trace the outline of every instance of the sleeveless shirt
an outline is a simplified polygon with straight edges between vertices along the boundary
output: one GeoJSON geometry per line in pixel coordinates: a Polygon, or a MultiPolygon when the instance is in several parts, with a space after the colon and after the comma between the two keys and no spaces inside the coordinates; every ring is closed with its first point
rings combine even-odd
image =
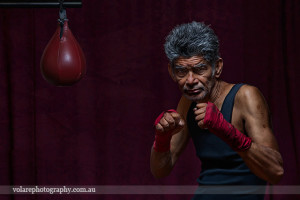
{"type": "MultiPolygon", "coordinates": [[[[193,102],[190,107],[187,116],[188,129],[194,144],[197,156],[200,160],[202,170],[197,181],[200,186],[207,185],[266,185],[267,182],[254,175],[246,165],[242,158],[221,139],[215,135],[211,133],[206,129],[201,129],[197,124],[193,110],[196,106],[196,102],[193,102]]],[[[264,198],[260,191],[260,195],[254,193],[259,193],[255,188],[251,187],[251,191],[247,190],[243,195],[215,195],[201,194],[201,190],[197,191],[197,195],[193,197],[198,200],[214,199],[219,200],[223,199],[230,200],[236,199],[251,200],[263,200],[264,198]],[[252,192],[252,195],[248,194],[252,192]]],[[[235,96],[237,92],[243,84],[235,84],[225,98],[220,112],[223,114],[224,118],[227,122],[231,123],[232,113],[235,96]]]]}

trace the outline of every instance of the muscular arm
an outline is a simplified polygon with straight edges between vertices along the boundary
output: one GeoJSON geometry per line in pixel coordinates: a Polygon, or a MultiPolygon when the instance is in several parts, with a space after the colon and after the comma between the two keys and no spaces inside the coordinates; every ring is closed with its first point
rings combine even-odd
{"type": "MultiPolygon", "coordinates": [[[[172,136],[171,140],[170,151],[166,152],[159,152],[155,151],[152,146],[150,160],[150,166],[152,174],[157,178],[161,178],[169,175],[173,168],[177,160],[180,155],[184,150],[188,143],[190,137],[187,130],[187,124],[185,123],[185,125],[183,129],[177,133],[172,136]]],[[[186,121],[186,117],[188,109],[191,103],[186,99],[182,97],[179,103],[177,108],[177,112],[183,117],[184,121],[186,121]]]]}
{"type": "Polygon", "coordinates": [[[236,97],[236,105],[238,110],[240,110],[241,115],[244,121],[245,131],[247,132],[248,136],[252,138],[252,143],[250,148],[246,151],[238,152],[247,165],[254,174],[272,184],[278,183],[282,177],[284,172],[283,167],[283,163],[282,158],[279,152],[277,143],[272,131],[269,112],[268,107],[262,95],[257,88],[250,86],[245,85],[241,88],[236,97]]]}

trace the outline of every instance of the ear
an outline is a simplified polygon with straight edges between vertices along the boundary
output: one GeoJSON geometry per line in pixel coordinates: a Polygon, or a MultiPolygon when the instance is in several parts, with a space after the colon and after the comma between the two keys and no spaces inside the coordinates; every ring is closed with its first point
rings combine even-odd
{"type": "Polygon", "coordinates": [[[222,72],[223,66],[223,59],[221,58],[219,58],[216,63],[215,68],[215,77],[218,78],[219,78],[222,72]]]}
{"type": "Polygon", "coordinates": [[[173,73],[172,67],[170,63],[168,65],[168,70],[169,74],[173,80],[174,81],[176,82],[176,79],[173,73]]]}

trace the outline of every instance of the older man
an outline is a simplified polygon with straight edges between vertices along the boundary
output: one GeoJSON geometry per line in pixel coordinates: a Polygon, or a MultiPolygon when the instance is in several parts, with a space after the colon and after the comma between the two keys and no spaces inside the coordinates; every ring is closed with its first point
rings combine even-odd
{"type": "MultiPolygon", "coordinates": [[[[202,23],[194,22],[175,27],[166,38],[165,51],[169,61],[168,69],[171,77],[178,85],[183,95],[176,110],[169,110],[162,113],[155,121],[155,139],[151,153],[151,173],[158,178],[165,177],[171,172],[178,158],[184,150],[191,137],[197,154],[201,161],[202,165],[200,176],[197,180],[199,185],[265,185],[267,181],[272,184],[277,184],[283,175],[283,164],[276,140],[272,132],[269,110],[264,98],[257,88],[244,84],[232,84],[219,79],[224,65],[219,55],[219,40],[211,28],[202,23]]],[[[251,195],[246,192],[242,196],[236,195],[195,195],[194,199],[235,199],[254,200],[263,199],[263,195],[251,195]]]]}

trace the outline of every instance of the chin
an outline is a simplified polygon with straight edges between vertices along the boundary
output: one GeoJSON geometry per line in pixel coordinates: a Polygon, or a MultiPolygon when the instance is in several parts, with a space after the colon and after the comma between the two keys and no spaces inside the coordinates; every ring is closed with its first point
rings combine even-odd
{"type": "Polygon", "coordinates": [[[204,100],[205,100],[206,94],[201,94],[201,93],[197,95],[189,95],[184,93],[183,95],[188,99],[191,101],[196,102],[200,102],[204,100]]]}

